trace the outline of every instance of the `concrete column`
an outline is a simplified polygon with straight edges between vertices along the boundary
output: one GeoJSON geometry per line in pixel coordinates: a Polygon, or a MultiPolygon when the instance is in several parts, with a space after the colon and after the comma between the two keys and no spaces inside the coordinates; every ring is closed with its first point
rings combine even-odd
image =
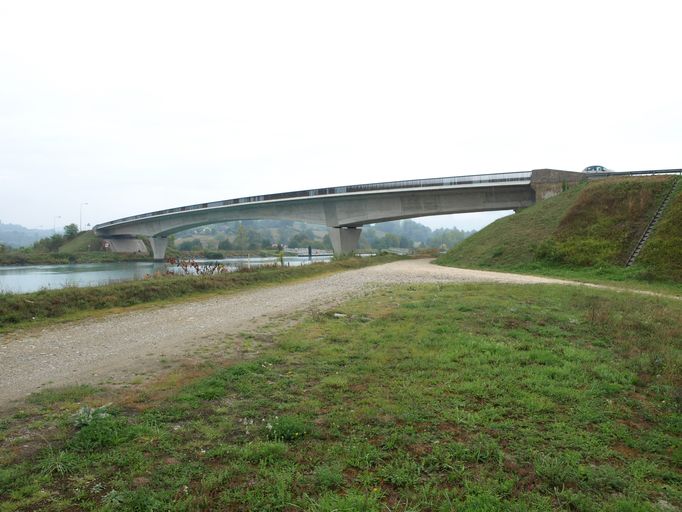
{"type": "Polygon", "coordinates": [[[164,261],[166,249],[168,244],[168,237],[149,237],[149,241],[151,245],[153,252],[153,256],[155,261],[164,261]]]}
{"type": "Polygon", "coordinates": [[[335,255],[343,255],[352,253],[357,249],[359,240],[361,233],[361,228],[339,228],[329,227],[329,233],[335,255]]]}

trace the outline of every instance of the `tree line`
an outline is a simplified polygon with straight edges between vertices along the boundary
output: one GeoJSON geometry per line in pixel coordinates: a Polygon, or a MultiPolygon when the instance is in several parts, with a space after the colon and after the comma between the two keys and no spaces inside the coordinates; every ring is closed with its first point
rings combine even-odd
{"type": "MultiPolygon", "coordinates": [[[[295,248],[309,247],[332,250],[331,242],[325,227],[316,227],[292,221],[270,220],[263,220],[220,224],[192,229],[176,234],[177,242],[174,247],[181,251],[196,252],[209,249],[215,249],[225,251],[239,251],[267,249],[284,246],[295,248]]],[[[411,220],[403,220],[376,224],[363,227],[359,245],[360,249],[414,248],[419,247],[448,249],[475,232],[460,230],[456,228],[441,228],[435,230],[411,220]]]]}

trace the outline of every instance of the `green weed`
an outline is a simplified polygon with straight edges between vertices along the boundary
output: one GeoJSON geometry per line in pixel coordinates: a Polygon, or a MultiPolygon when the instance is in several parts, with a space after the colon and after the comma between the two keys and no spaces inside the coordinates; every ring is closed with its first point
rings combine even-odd
{"type": "Polygon", "coordinates": [[[298,440],[311,433],[312,429],[307,420],[298,416],[286,415],[288,416],[276,417],[269,421],[266,426],[267,434],[268,438],[273,440],[290,442],[298,440]]]}

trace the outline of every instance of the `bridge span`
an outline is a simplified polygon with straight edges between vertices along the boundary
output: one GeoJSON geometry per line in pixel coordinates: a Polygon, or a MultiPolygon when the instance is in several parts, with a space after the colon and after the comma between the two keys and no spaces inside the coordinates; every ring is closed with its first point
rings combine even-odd
{"type": "Polygon", "coordinates": [[[503,210],[515,210],[530,206],[538,200],[557,194],[566,187],[585,179],[585,174],[547,169],[525,172],[499,173],[365,184],[262,195],[185,206],[136,215],[103,223],[94,227],[95,234],[111,241],[115,250],[126,250],[138,236],[148,236],[156,260],[164,259],[169,235],[194,227],[229,221],[264,219],[283,219],[328,226],[335,254],[345,254],[356,250],[362,225],[393,220],[435,215],[503,210]]]}

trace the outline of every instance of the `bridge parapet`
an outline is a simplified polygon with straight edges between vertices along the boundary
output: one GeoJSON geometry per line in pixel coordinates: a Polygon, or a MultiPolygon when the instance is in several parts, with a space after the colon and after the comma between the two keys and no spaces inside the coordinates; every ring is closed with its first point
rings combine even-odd
{"type": "Polygon", "coordinates": [[[532,171],[532,175],[530,181],[531,187],[535,193],[535,199],[540,200],[547,199],[560,193],[570,187],[587,179],[585,173],[550,169],[537,169],[532,171]]]}

